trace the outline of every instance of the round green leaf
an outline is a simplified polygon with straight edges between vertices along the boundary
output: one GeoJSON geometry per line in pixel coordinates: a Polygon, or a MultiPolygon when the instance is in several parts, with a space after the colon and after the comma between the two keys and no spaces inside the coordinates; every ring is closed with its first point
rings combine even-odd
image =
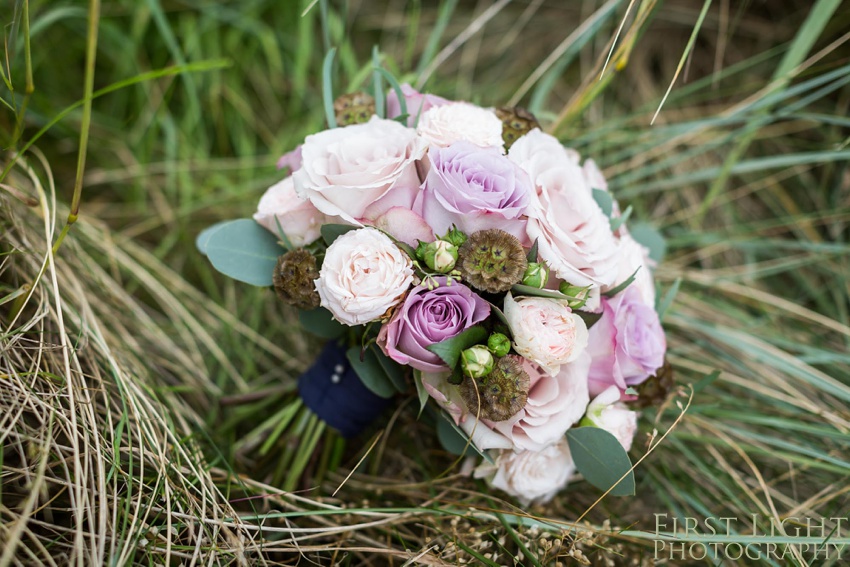
{"type": "Polygon", "coordinates": [[[633,474],[630,470],[632,466],[628,455],[614,435],[603,429],[589,426],[570,429],[567,433],[568,442],[573,460],[578,470],[590,484],[604,491],[614,487],[609,494],[617,496],[635,495],[635,480],[633,474]]]}
{"type": "Polygon", "coordinates": [[[272,286],[272,273],[278,258],[284,252],[274,236],[251,219],[240,219],[211,227],[211,231],[206,235],[204,249],[213,266],[222,273],[237,280],[256,286],[272,286]]]}

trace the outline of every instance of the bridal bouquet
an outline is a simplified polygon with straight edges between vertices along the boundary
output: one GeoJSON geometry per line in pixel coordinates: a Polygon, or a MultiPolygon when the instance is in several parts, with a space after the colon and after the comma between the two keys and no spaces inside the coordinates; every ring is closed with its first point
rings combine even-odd
{"type": "Polygon", "coordinates": [[[310,135],[278,164],[292,172],[264,193],[253,218],[222,223],[204,231],[197,242],[218,270],[250,284],[272,285],[281,299],[302,311],[302,324],[331,341],[315,365],[298,382],[302,399],[319,417],[347,437],[354,436],[399,395],[417,392],[422,405],[438,409],[436,428],[446,447],[481,458],[473,474],[526,503],[549,500],[577,475],[612,494],[633,494],[634,484],[628,453],[635,435],[638,414],[629,407],[656,396],[664,380],[666,341],[657,313],[650,252],[631,235],[625,223],[631,210],[621,211],[597,166],[541,130],[534,116],[519,108],[491,109],[420,93],[396,84],[384,101],[359,92],[338,98],[328,119],[332,128],[310,135]]]}

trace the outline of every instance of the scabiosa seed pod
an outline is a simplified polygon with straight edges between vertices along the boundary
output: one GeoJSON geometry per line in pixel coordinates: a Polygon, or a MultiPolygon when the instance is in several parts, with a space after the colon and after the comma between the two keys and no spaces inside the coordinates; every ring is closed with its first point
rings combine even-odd
{"type": "Polygon", "coordinates": [[[520,282],[526,270],[528,263],[522,246],[517,238],[498,228],[473,232],[459,250],[459,258],[456,266],[464,280],[477,289],[492,293],[506,292],[514,285],[520,282]]]}
{"type": "Polygon", "coordinates": [[[355,92],[342,95],[334,101],[334,109],[336,120],[338,126],[345,126],[364,123],[368,122],[371,116],[375,114],[375,102],[373,97],[363,92],[355,92]]]}
{"type": "Polygon", "coordinates": [[[468,409],[472,415],[495,422],[507,420],[524,408],[527,401],[530,384],[529,376],[522,366],[522,357],[515,355],[508,355],[498,359],[492,372],[482,378],[475,379],[467,376],[459,387],[459,391],[468,409]]]}
{"type": "Polygon", "coordinates": [[[279,257],[273,273],[273,285],[277,294],[283,301],[300,309],[309,310],[319,306],[320,298],[313,283],[319,276],[316,258],[305,249],[300,248],[288,252],[279,257]]]}
{"type": "Polygon", "coordinates": [[[506,151],[519,138],[535,128],[540,128],[540,125],[535,116],[527,110],[521,107],[500,107],[495,110],[496,114],[503,124],[502,135],[506,151]]]}
{"type": "Polygon", "coordinates": [[[643,408],[660,405],[664,400],[672,389],[674,385],[674,375],[671,364],[665,357],[664,364],[656,371],[655,375],[651,376],[636,388],[638,392],[638,399],[631,403],[638,408],[643,408]]]}

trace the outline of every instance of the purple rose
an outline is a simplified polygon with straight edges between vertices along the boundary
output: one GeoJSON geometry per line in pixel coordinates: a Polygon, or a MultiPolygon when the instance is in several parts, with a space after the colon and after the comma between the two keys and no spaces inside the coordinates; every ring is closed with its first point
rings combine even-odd
{"type": "Polygon", "coordinates": [[[482,148],[466,141],[459,141],[445,148],[431,147],[429,151],[431,166],[423,186],[414,203],[414,211],[420,214],[438,235],[447,232],[453,224],[459,229],[469,234],[479,230],[497,228],[513,234],[522,242],[526,241],[526,210],[530,201],[531,183],[526,173],[495,148],[482,148]]]}
{"type": "Polygon", "coordinates": [[[596,396],[613,384],[623,391],[629,386],[638,385],[655,372],[663,365],[666,348],[666,339],[656,311],[645,303],[637,286],[632,284],[612,299],[602,299],[602,317],[589,329],[588,350],[592,358],[589,379],[590,396],[596,396]]]}
{"type": "Polygon", "coordinates": [[[392,317],[381,329],[377,340],[384,353],[395,361],[426,372],[437,372],[448,369],[438,355],[427,350],[426,347],[450,338],[487,318],[490,311],[490,305],[466,286],[456,281],[448,283],[446,276],[432,279],[439,286],[431,290],[421,285],[412,289],[405,300],[392,317]]]}
{"type": "MultiPolygon", "coordinates": [[[[422,94],[412,88],[409,84],[406,83],[400,86],[404,96],[408,115],[407,121],[407,125],[411,127],[415,124],[417,118],[433,107],[440,106],[450,103],[451,101],[435,95],[422,94]]],[[[394,89],[391,89],[386,97],[387,107],[387,118],[392,119],[401,115],[401,106],[397,95],[394,89]]]]}

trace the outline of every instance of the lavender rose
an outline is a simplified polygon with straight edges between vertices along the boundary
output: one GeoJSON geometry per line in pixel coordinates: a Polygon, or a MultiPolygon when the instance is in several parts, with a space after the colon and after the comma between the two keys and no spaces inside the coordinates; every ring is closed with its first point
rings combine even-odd
{"type": "MultiPolygon", "coordinates": [[[[421,115],[434,107],[449,104],[451,101],[435,95],[425,94],[420,93],[406,83],[401,85],[401,89],[406,103],[406,110],[408,115],[407,122],[407,126],[413,126],[421,115]]],[[[387,118],[392,119],[399,117],[401,114],[401,107],[399,99],[394,89],[387,94],[387,118]]]]}
{"type": "Polygon", "coordinates": [[[528,175],[495,148],[481,148],[467,141],[459,141],[446,148],[432,147],[429,152],[431,166],[424,183],[424,190],[417,197],[413,207],[438,234],[443,234],[453,226],[468,234],[485,229],[498,228],[515,236],[523,242],[527,241],[525,216],[532,188],[528,175]]]}
{"type": "Polygon", "coordinates": [[[427,350],[427,346],[453,337],[468,328],[486,319],[490,311],[490,305],[467,287],[455,281],[447,283],[448,278],[441,277],[432,279],[439,286],[431,290],[421,285],[412,289],[403,303],[390,320],[379,332],[378,343],[386,355],[396,361],[426,372],[438,372],[448,368],[437,355],[427,350]]]}
{"type": "Polygon", "coordinates": [[[602,316],[589,331],[588,350],[592,358],[589,381],[590,394],[596,396],[613,384],[623,391],[627,386],[639,384],[659,369],[663,364],[666,347],[666,339],[656,311],[644,302],[639,287],[633,284],[613,298],[602,300],[602,316]]]}

